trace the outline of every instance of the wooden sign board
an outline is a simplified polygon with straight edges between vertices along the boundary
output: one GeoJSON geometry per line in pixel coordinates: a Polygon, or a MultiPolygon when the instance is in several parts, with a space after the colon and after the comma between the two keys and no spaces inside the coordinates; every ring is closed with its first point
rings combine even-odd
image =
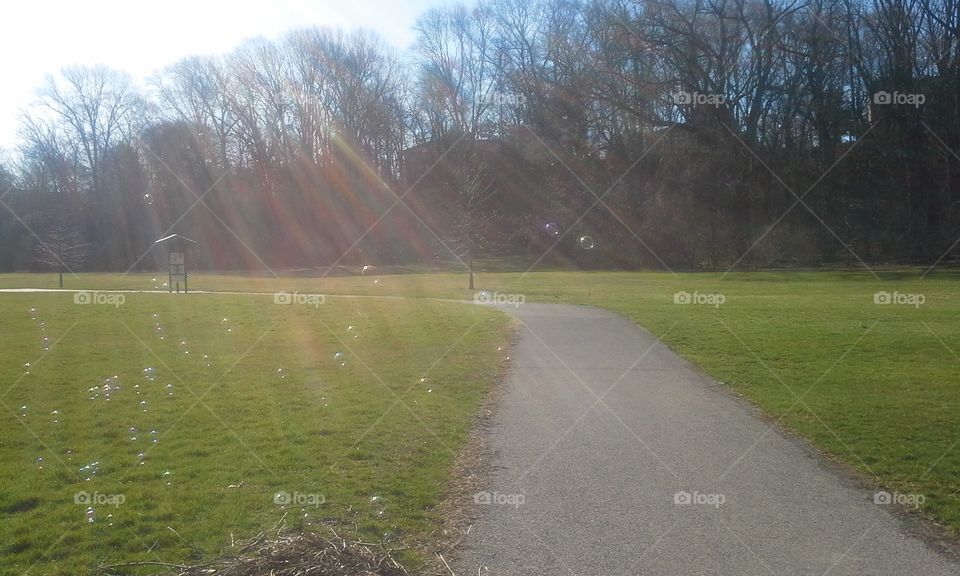
{"type": "Polygon", "coordinates": [[[175,252],[171,251],[169,254],[169,269],[171,288],[176,282],[186,286],[186,272],[185,257],[183,252],[175,252]]]}

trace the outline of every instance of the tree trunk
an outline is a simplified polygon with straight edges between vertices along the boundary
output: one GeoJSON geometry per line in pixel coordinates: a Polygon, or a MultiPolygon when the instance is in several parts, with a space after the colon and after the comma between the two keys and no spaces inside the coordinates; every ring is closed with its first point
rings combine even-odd
{"type": "Polygon", "coordinates": [[[469,290],[475,290],[474,278],[473,265],[473,261],[472,252],[468,254],[469,283],[469,290]]]}

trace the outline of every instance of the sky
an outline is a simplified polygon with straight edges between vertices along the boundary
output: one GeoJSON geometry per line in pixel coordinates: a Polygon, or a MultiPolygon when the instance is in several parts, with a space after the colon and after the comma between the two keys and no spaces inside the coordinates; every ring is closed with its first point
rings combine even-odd
{"type": "Polygon", "coordinates": [[[447,0],[201,0],[166,0],[150,2],[139,0],[13,0],[4,6],[0,27],[0,150],[10,151],[17,143],[18,118],[22,110],[35,100],[37,90],[46,75],[55,74],[64,67],[76,65],[104,65],[125,71],[141,82],[153,73],[188,55],[227,53],[245,40],[256,37],[277,38],[288,30],[312,25],[372,29],[398,48],[406,48],[414,39],[413,25],[417,16],[430,7],[451,2],[447,0]]]}

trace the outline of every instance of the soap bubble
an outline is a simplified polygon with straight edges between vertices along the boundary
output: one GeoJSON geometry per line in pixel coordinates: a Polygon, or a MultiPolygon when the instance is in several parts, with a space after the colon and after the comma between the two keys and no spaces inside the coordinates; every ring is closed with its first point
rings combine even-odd
{"type": "Polygon", "coordinates": [[[382,498],[378,496],[374,496],[370,499],[370,503],[376,511],[377,516],[383,516],[386,511],[386,505],[382,498]]]}
{"type": "Polygon", "coordinates": [[[588,235],[583,235],[578,240],[578,246],[582,249],[587,250],[591,250],[596,246],[592,237],[588,235]]]}
{"type": "Polygon", "coordinates": [[[555,222],[549,222],[544,225],[544,232],[549,236],[555,238],[559,236],[560,232],[559,227],[555,222]]]}
{"type": "Polygon", "coordinates": [[[80,475],[85,477],[86,481],[90,481],[92,477],[96,475],[99,471],[100,466],[99,461],[95,461],[80,468],[79,471],[80,475]]]}

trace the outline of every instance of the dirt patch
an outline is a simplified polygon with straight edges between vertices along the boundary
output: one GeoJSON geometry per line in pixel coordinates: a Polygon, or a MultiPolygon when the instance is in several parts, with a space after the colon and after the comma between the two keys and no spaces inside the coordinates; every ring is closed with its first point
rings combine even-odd
{"type": "Polygon", "coordinates": [[[410,574],[393,557],[390,552],[378,544],[347,540],[338,536],[331,528],[330,536],[326,537],[317,533],[307,533],[277,536],[273,538],[258,537],[242,544],[235,555],[207,563],[192,566],[168,564],[153,562],[137,562],[100,567],[99,572],[105,574],[124,574],[129,569],[146,566],[163,567],[178,576],[376,576],[403,576],[410,574]]]}
{"type": "MultiPolygon", "coordinates": [[[[442,527],[434,539],[432,555],[437,559],[436,573],[446,575],[454,574],[449,565],[479,516],[479,509],[474,504],[474,495],[482,490],[488,483],[490,471],[491,449],[489,445],[490,431],[496,409],[500,402],[509,373],[509,360],[502,365],[493,390],[488,396],[474,422],[468,442],[454,464],[447,490],[437,510],[442,518],[442,527]]],[[[510,349],[516,344],[519,338],[519,322],[513,319],[510,349]]],[[[509,359],[509,350],[504,354],[509,359]]]]}

